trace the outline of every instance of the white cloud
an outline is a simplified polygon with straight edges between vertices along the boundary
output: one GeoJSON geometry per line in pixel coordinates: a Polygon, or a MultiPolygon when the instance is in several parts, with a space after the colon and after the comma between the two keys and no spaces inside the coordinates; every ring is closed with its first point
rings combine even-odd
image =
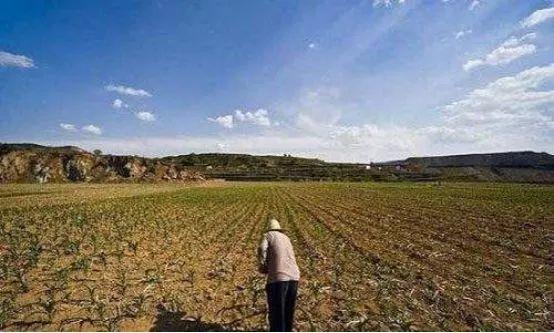
{"type": "Polygon", "coordinates": [[[472,138],[477,141],[486,140],[508,146],[531,136],[540,137],[542,141],[552,141],[554,133],[554,121],[552,111],[554,107],[554,90],[537,90],[546,83],[554,81],[554,63],[543,67],[534,67],[521,72],[513,76],[504,77],[490,83],[486,87],[470,92],[466,98],[452,103],[444,107],[443,111],[445,116],[441,130],[467,139],[472,138]]]}
{"type": "Polygon", "coordinates": [[[492,51],[486,58],[486,63],[492,65],[506,64],[514,60],[526,55],[533,54],[536,50],[535,45],[531,44],[524,44],[511,47],[502,46],[492,51]]]}
{"type": "MultiPolygon", "coordinates": [[[[394,4],[395,0],[373,0],[373,7],[377,7],[381,6],[388,7],[392,6],[394,4]]],[[[406,0],[397,0],[395,1],[399,4],[401,4],[405,3],[406,0]]]]}
{"type": "Polygon", "coordinates": [[[63,145],[72,144],[87,149],[101,149],[106,152],[117,154],[140,154],[146,156],[160,156],[198,152],[212,152],[222,149],[229,152],[255,154],[273,154],[280,155],[288,153],[298,156],[311,156],[331,159],[332,155],[327,153],[329,148],[318,138],[307,136],[293,136],[281,134],[283,135],[229,135],[224,138],[207,136],[176,136],[154,137],[114,138],[105,138],[101,137],[59,141],[39,141],[38,143],[54,145],[63,145]]]}
{"type": "Polygon", "coordinates": [[[464,30],[458,31],[455,35],[455,39],[459,39],[472,33],[472,30],[468,29],[469,30],[464,30]]]}
{"type": "Polygon", "coordinates": [[[463,65],[463,69],[466,71],[469,71],[475,68],[486,64],[485,63],[483,60],[479,59],[472,59],[474,60],[469,60],[463,65]]]}
{"type": "Polygon", "coordinates": [[[400,152],[402,156],[425,154],[433,154],[518,150],[534,149],[545,151],[554,144],[554,91],[540,87],[551,87],[550,83],[554,83],[554,63],[543,67],[532,67],[513,76],[502,77],[480,89],[473,90],[463,99],[450,103],[442,108],[442,117],[436,124],[420,127],[369,124],[355,125],[345,125],[329,124],[319,127],[323,129],[316,135],[338,150],[342,147],[345,151],[358,154],[368,153],[373,158],[390,159],[400,152]]]}
{"type": "Polygon", "coordinates": [[[67,123],[60,123],[59,125],[62,129],[67,131],[74,132],[77,130],[75,126],[75,125],[67,123]]]}
{"type": "Polygon", "coordinates": [[[316,48],[316,44],[314,43],[309,43],[308,46],[311,50],[312,49],[316,48]]]}
{"type": "Polygon", "coordinates": [[[368,149],[372,150],[373,154],[382,155],[387,151],[393,150],[397,152],[402,152],[404,155],[417,150],[417,145],[420,140],[411,128],[399,126],[380,126],[376,124],[367,123],[369,124],[344,126],[332,126],[329,130],[329,138],[335,142],[331,143],[338,149],[342,148],[359,149],[363,150],[368,149]]]}
{"type": "Polygon", "coordinates": [[[301,94],[296,104],[286,108],[298,110],[294,125],[301,133],[308,133],[319,136],[328,136],[339,123],[342,117],[343,113],[349,113],[349,111],[356,111],[357,107],[350,106],[348,99],[344,97],[341,90],[334,87],[321,87],[306,91],[301,94]]]}
{"type": "Polygon", "coordinates": [[[112,104],[112,107],[115,109],[128,108],[129,106],[129,105],[125,103],[120,99],[115,99],[112,104]]]}
{"type": "Polygon", "coordinates": [[[241,110],[235,110],[234,114],[219,116],[216,118],[208,118],[209,121],[217,123],[222,126],[226,128],[234,128],[235,123],[249,123],[257,126],[266,127],[271,127],[272,123],[269,117],[267,110],[261,108],[257,110],[252,112],[249,111],[245,112],[241,110]]]}
{"type": "Polygon", "coordinates": [[[462,119],[483,119],[482,115],[501,112],[502,113],[526,112],[548,103],[554,102],[554,91],[535,91],[541,84],[554,79],[554,63],[543,67],[534,67],[521,72],[514,76],[509,76],[501,78],[489,84],[485,88],[475,90],[470,93],[466,99],[452,103],[444,108],[453,116],[448,119],[460,119],[460,114],[463,115],[462,119]],[[482,116],[475,116],[479,114],[482,116]]]}
{"type": "Polygon", "coordinates": [[[473,10],[481,4],[480,0],[473,0],[470,4],[468,8],[471,12],[473,10]]]}
{"type": "MultiPolygon", "coordinates": [[[[293,108],[298,111],[298,118],[304,118],[306,123],[299,121],[278,131],[244,135],[238,134],[228,134],[224,136],[189,136],[130,138],[83,138],[69,142],[86,149],[99,148],[110,153],[150,155],[154,156],[200,152],[226,151],[240,153],[281,155],[285,153],[299,156],[316,157],[331,161],[355,161],[364,162],[395,159],[412,156],[521,150],[551,151],[554,144],[554,63],[541,67],[533,67],[511,76],[502,77],[470,92],[464,97],[442,107],[436,121],[424,127],[371,123],[342,123],[340,115],[348,109],[348,104],[342,105],[341,93],[333,89],[312,90],[301,97],[293,108]],[[318,118],[317,108],[326,105],[325,114],[318,118]]],[[[211,120],[229,128],[236,122],[247,121],[246,112],[241,111],[239,116],[230,114],[211,120]]],[[[49,144],[61,144],[50,140],[49,144]]]]}
{"type": "Polygon", "coordinates": [[[483,58],[481,59],[476,59],[468,60],[463,66],[464,71],[469,71],[477,67],[488,65],[494,66],[506,64],[511,62],[526,55],[532,54],[536,52],[536,45],[527,42],[537,37],[535,33],[529,33],[519,38],[511,37],[483,58]]]}
{"type": "MultiPolygon", "coordinates": [[[[98,135],[102,134],[102,130],[98,127],[94,125],[93,126],[92,124],[81,127],[81,131],[84,132],[92,134],[98,135]]],[[[77,132],[78,130],[77,126],[73,124],[67,123],[60,123],[59,125],[61,129],[62,129],[69,132],[77,132]]]]}
{"type": "Polygon", "coordinates": [[[535,32],[531,32],[524,35],[519,38],[514,37],[514,36],[511,37],[502,44],[500,45],[507,47],[512,47],[517,46],[524,42],[527,42],[533,40],[538,36],[535,32]]]}
{"type": "MultiPolygon", "coordinates": [[[[515,75],[501,78],[469,93],[466,98],[450,103],[442,108],[441,117],[435,124],[423,127],[384,125],[370,123],[342,125],[337,121],[319,119],[315,120],[308,114],[299,112],[297,125],[302,132],[319,138],[329,146],[334,147],[336,156],[341,156],[340,150],[359,156],[368,156],[374,159],[389,159],[401,156],[428,154],[442,154],[466,152],[478,152],[533,149],[545,151],[554,144],[554,90],[539,89],[554,81],[554,63],[547,66],[530,68],[515,75]]],[[[330,105],[337,105],[330,98],[330,105]]]]}
{"type": "Polygon", "coordinates": [[[135,116],[142,121],[148,122],[152,122],[156,120],[156,118],[154,114],[150,112],[144,111],[139,112],[135,113],[135,116]]]}
{"type": "MultiPolygon", "coordinates": [[[[140,120],[146,122],[152,122],[156,120],[156,117],[154,113],[146,111],[136,111],[138,112],[134,112],[135,117],[140,120]]],[[[129,105],[125,103],[120,99],[115,99],[112,104],[113,109],[129,109],[129,105]]]]}
{"type": "Polygon", "coordinates": [[[486,136],[482,133],[465,128],[454,128],[446,126],[440,125],[442,126],[431,126],[425,127],[415,130],[415,133],[422,136],[428,138],[426,139],[432,143],[447,144],[454,144],[458,143],[467,144],[474,144],[482,140],[486,140],[486,136]]]}
{"type": "Polygon", "coordinates": [[[246,116],[242,111],[237,109],[236,111],[235,109],[235,118],[238,120],[236,121],[240,121],[242,122],[246,120],[246,116]]]}
{"type": "Polygon", "coordinates": [[[94,125],[90,124],[89,125],[83,126],[82,129],[83,131],[91,134],[100,135],[102,134],[102,130],[98,127],[94,125]]]}
{"type": "Polygon", "coordinates": [[[147,91],[146,90],[133,88],[120,85],[115,85],[111,84],[106,86],[105,85],[105,90],[110,91],[116,92],[120,94],[127,95],[142,97],[150,97],[153,95],[147,91]]]}
{"type": "Polygon", "coordinates": [[[534,26],[543,22],[554,18],[554,7],[550,7],[550,8],[541,9],[534,12],[529,16],[522,21],[521,24],[522,27],[527,28],[534,26]]]}
{"type": "Polygon", "coordinates": [[[255,125],[266,127],[271,127],[271,122],[268,116],[268,111],[264,109],[259,109],[253,112],[243,112],[240,110],[235,110],[235,117],[238,121],[242,122],[251,123],[255,125]]]}
{"type": "Polygon", "coordinates": [[[226,128],[230,129],[234,127],[234,124],[233,115],[227,115],[223,116],[219,116],[215,118],[208,118],[209,121],[214,122],[225,128],[226,128]]]}
{"type": "Polygon", "coordinates": [[[0,51],[0,66],[7,67],[31,68],[35,67],[33,59],[23,55],[18,55],[3,51],[0,51]]]}

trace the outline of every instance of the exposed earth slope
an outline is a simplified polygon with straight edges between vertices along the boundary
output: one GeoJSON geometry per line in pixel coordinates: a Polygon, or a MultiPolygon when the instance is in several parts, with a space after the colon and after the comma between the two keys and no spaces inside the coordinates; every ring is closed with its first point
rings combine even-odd
{"type": "Polygon", "coordinates": [[[93,154],[77,147],[48,147],[31,144],[1,144],[0,149],[0,182],[76,182],[80,181],[115,182],[127,180],[132,181],[178,181],[203,180],[202,176],[197,172],[190,170],[179,165],[165,163],[159,160],[133,156],[122,156],[93,154]]]}

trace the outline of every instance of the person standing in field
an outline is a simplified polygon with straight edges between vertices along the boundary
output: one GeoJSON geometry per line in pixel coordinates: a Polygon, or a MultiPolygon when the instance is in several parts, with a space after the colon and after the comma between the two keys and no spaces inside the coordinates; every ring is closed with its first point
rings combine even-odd
{"type": "Polygon", "coordinates": [[[270,331],[274,332],[281,331],[292,331],[293,327],[294,315],[297,292],[300,275],[299,269],[297,265],[293,248],[289,238],[284,232],[277,220],[271,219],[268,224],[268,230],[264,235],[258,250],[259,264],[259,271],[264,274],[267,274],[267,281],[266,288],[268,308],[268,315],[270,327],[270,331]]]}

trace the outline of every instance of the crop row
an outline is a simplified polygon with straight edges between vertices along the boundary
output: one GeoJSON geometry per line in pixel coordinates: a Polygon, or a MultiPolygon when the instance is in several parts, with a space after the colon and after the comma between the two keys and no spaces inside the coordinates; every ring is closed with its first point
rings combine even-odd
{"type": "Polygon", "coordinates": [[[0,189],[0,328],[7,330],[213,330],[235,329],[261,330],[266,328],[265,279],[256,270],[256,249],[269,217],[279,219],[294,244],[302,276],[297,313],[297,330],[552,330],[552,278],[551,249],[554,220],[553,188],[548,187],[509,185],[456,184],[441,186],[403,184],[338,184],[244,183],[224,186],[181,188],[175,185],[53,186],[42,188],[26,185],[0,189]]]}

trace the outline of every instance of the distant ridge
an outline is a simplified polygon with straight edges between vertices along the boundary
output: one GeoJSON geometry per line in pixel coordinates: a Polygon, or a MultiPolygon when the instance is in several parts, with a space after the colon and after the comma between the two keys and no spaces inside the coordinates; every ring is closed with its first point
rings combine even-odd
{"type": "Polygon", "coordinates": [[[366,164],[360,163],[334,163],[312,158],[286,156],[212,153],[178,155],[159,158],[147,158],[135,156],[104,155],[100,152],[92,153],[75,146],[49,147],[30,143],[0,144],[0,182],[71,182],[78,181],[101,182],[138,181],[186,181],[216,178],[231,180],[270,181],[278,180],[373,181],[433,181],[440,180],[463,181],[524,182],[554,184],[554,156],[544,152],[540,153],[529,151],[420,157],[412,157],[402,160],[366,164]]]}
{"type": "Polygon", "coordinates": [[[60,147],[52,146],[45,146],[32,143],[11,143],[1,144],[0,142],[0,154],[7,153],[12,151],[23,150],[33,150],[40,151],[38,150],[49,151],[71,151],[86,152],[85,150],[75,146],[58,146],[60,147]]]}
{"type": "Polygon", "coordinates": [[[481,154],[468,154],[422,157],[411,157],[404,160],[393,161],[378,163],[374,163],[377,165],[403,165],[416,164],[428,167],[474,167],[478,166],[489,167],[543,167],[554,166],[554,156],[544,152],[540,153],[529,151],[517,151],[515,152],[485,153],[481,154]]]}

